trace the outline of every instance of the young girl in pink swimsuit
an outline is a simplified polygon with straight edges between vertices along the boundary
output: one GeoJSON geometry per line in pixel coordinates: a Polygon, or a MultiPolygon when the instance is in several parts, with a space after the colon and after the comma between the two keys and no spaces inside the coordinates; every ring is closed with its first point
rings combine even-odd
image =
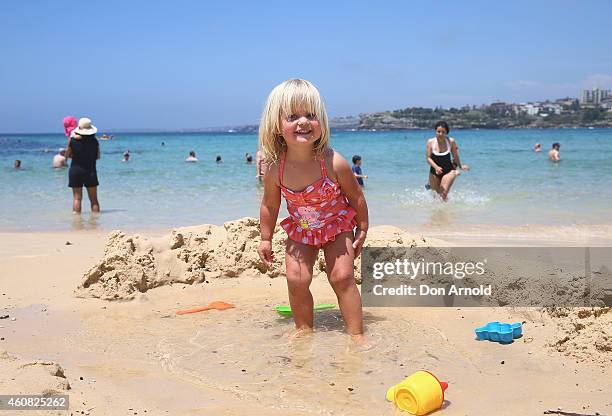
{"type": "Polygon", "coordinates": [[[358,184],[347,161],[339,154],[329,147],[330,134],[327,116],[321,96],[313,84],[303,79],[290,79],[274,88],[267,99],[259,129],[259,139],[270,167],[264,179],[264,193],[260,210],[261,243],[258,252],[262,260],[269,266],[273,261],[271,242],[281,202],[281,195],[285,198],[289,216],[280,223],[288,236],[285,256],[289,299],[295,322],[296,334],[313,329],[313,298],[309,288],[312,278],[314,265],[320,247],[324,252],[328,279],[337,297],[348,334],[361,339],[363,332],[361,298],[354,279],[353,269],[354,259],[359,255],[368,230],[368,208],[361,188],[358,184]]]}

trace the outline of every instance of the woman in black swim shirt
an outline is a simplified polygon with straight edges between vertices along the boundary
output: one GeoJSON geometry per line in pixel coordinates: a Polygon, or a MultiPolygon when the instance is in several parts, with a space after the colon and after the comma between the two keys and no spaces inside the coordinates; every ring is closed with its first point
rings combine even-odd
{"type": "Polygon", "coordinates": [[[436,137],[429,139],[426,146],[426,158],[427,162],[430,166],[429,181],[430,188],[438,193],[444,202],[446,201],[451,187],[455,179],[460,173],[457,169],[458,166],[464,171],[469,170],[469,166],[460,164],[457,144],[453,138],[448,137],[449,127],[447,123],[443,121],[439,121],[435,126],[436,137]]]}
{"type": "Polygon", "coordinates": [[[66,153],[66,158],[72,157],[72,160],[69,171],[69,186],[73,191],[73,211],[76,213],[81,213],[82,189],[84,185],[86,187],[91,206],[91,212],[100,212],[99,203],[97,197],[97,187],[99,184],[97,176],[96,162],[100,157],[99,143],[95,135],[97,131],[96,127],[91,124],[91,120],[87,118],[81,118],[78,123],[78,127],[73,132],[69,138],[66,153]]]}

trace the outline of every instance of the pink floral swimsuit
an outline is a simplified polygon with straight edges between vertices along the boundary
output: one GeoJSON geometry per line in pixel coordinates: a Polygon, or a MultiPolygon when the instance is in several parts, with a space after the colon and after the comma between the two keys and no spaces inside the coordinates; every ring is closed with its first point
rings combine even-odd
{"type": "Polygon", "coordinates": [[[357,224],[355,217],[357,213],[350,205],[339,184],[328,178],[324,160],[320,160],[322,177],[301,191],[293,191],[283,186],[282,182],[285,160],[284,155],[280,162],[279,180],[282,194],[286,200],[289,216],[282,221],[281,225],[290,239],[305,244],[320,247],[329,241],[334,241],[336,236],[343,232],[352,232],[357,224]]]}

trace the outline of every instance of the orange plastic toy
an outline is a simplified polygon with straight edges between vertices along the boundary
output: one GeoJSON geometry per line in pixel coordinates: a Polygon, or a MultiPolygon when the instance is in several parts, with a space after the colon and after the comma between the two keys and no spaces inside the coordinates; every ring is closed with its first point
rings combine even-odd
{"type": "Polygon", "coordinates": [[[176,314],[179,315],[189,314],[196,313],[213,309],[220,310],[224,310],[236,307],[234,305],[223,301],[213,301],[207,306],[190,309],[182,310],[177,311],[176,314]]]}

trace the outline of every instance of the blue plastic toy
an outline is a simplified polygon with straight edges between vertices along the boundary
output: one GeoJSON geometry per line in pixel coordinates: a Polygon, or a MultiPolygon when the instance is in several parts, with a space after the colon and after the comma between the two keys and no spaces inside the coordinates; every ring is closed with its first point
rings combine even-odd
{"type": "Polygon", "coordinates": [[[520,337],[522,334],[522,323],[511,323],[489,322],[484,326],[474,329],[478,340],[486,340],[503,343],[512,343],[514,339],[520,337]]]}

